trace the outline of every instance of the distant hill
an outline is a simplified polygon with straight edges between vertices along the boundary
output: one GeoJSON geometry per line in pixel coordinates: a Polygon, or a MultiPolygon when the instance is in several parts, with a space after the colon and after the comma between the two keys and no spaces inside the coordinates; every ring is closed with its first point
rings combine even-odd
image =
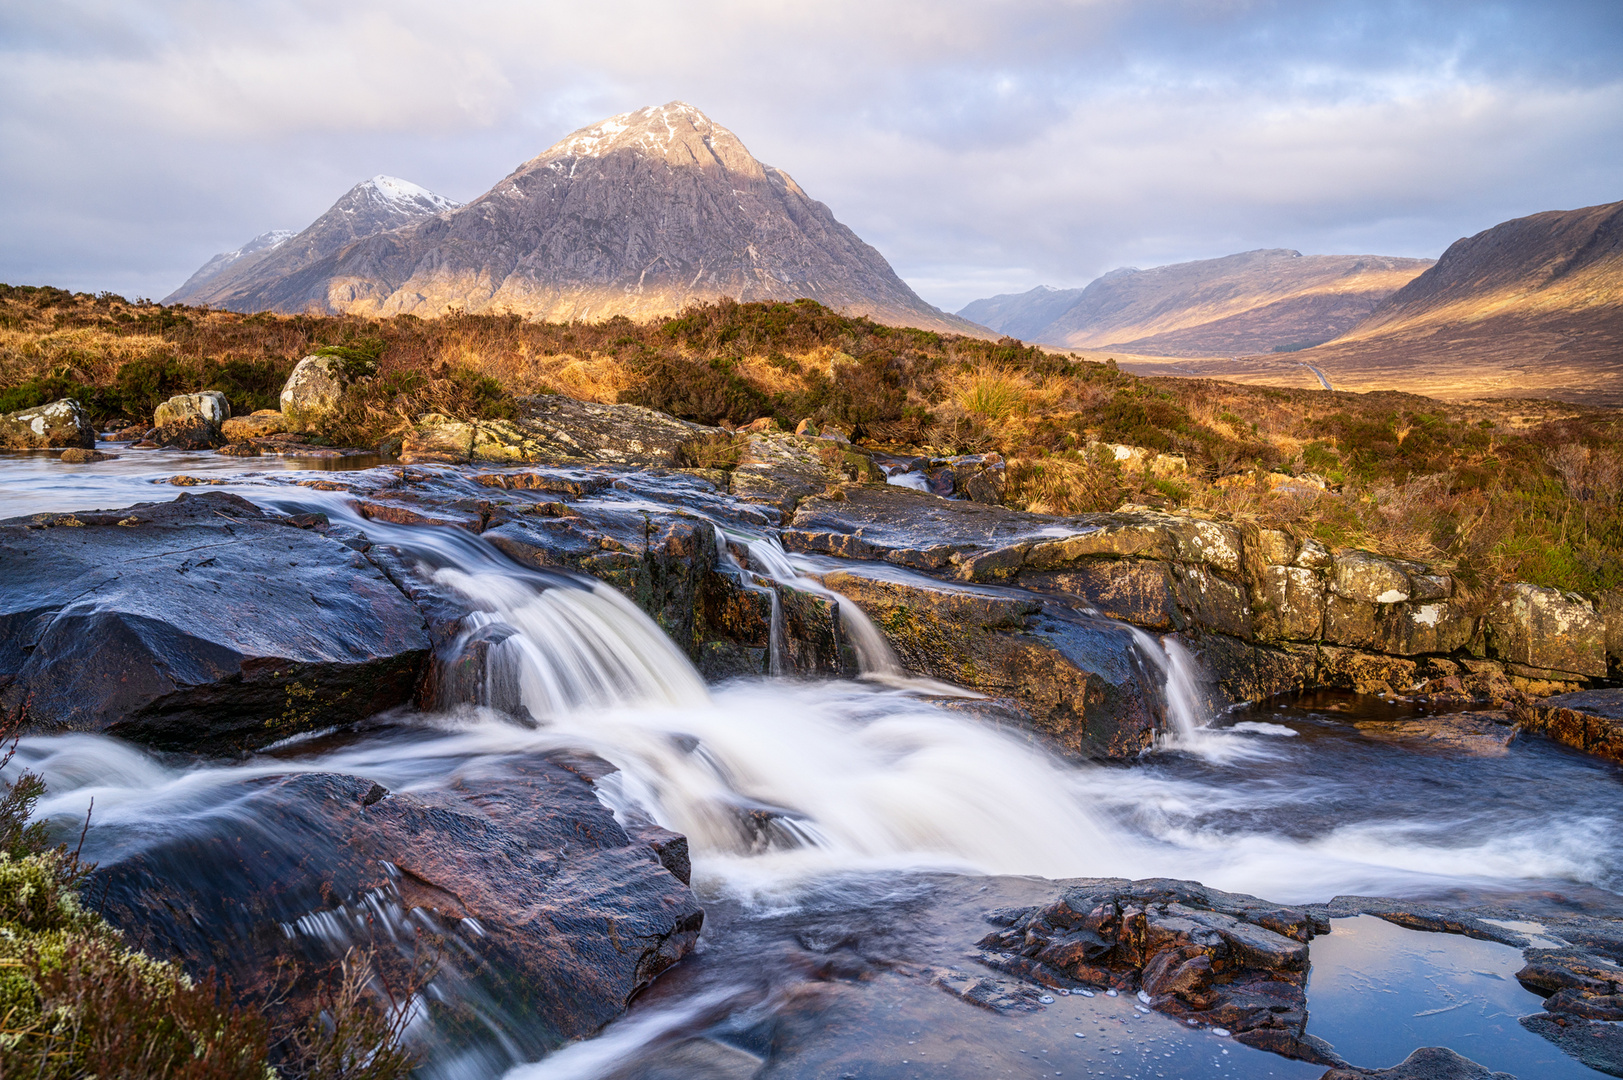
{"type": "Polygon", "coordinates": [[[1623,201],[1568,211],[1550,211],[1508,221],[1452,244],[1433,267],[1397,292],[1351,332],[1300,357],[1320,367],[1339,387],[1397,386],[1431,394],[1537,396],[1582,403],[1623,406],[1623,201]]]}
{"type": "Polygon", "coordinates": [[[1050,325],[1074,305],[1083,294],[1084,289],[1058,289],[1048,286],[1038,286],[1026,292],[1017,294],[1003,294],[973,301],[959,310],[957,314],[1001,333],[1034,343],[1047,341],[1042,335],[1050,325]]]}
{"type": "Polygon", "coordinates": [[[215,256],[163,302],[210,305],[233,310],[257,310],[242,306],[243,298],[252,296],[267,283],[285,279],[359,239],[385,232],[461,205],[407,181],[380,175],[356,185],[307,228],[296,234],[284,231],[264,233],[239,250],[215,256]]]}
{"type": "Polygon", "coordinates": [[[639,319],[674,314],[695,301],[815,299],[830,307],[887,323],[985,336],[987,329],[935,308],[918,297],[880,255],[802,190],[788,174],[757,161],[734,134],[689,105],[676,102],[617,116],[575,132],[520,167],[472,203],[355,237],[315,258],[284,258],[300,238],[197,294],[232,311],[266,310],[438,315],[453,307],[473,313],[510,311],[555,321],[600,320],[620,314],[639,319]]]}
{"type": "Polygon", "coordinates": [[[1431,265],[1431,261],[1380,256],[1306,256],[1288,249],[1264,249],[1223,257],[1149,269],[1125,268],[1112,271],[1079,290],[1037,289],[1027,293],[975,301],[959,313],[1022,340],[1089,350],[1112,349],[1148,356],[1201,357],[1295,350],[1327,341],[1348,331],[1374,311],[1384,299],[1431,265]]]}

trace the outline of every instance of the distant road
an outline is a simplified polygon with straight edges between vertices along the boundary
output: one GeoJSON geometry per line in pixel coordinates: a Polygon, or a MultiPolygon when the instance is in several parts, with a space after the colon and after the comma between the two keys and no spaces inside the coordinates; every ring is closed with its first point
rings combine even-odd
{"type": "Polygon", "coordinates": [[[1312,372],[1318,379],[1325,390],[1334,390],[1334,388],[1322,371],[1315,366],[1304,362],[1298,361],[1299,364],[1312,372]]]}

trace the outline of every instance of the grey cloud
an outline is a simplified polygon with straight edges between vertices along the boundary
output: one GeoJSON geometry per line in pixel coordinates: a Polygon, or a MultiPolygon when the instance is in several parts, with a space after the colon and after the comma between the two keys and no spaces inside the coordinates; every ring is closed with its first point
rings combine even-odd
{"type": "Polygon", "coordinates": [[[0,277],[163,295],[207,257],[267,228],[303,226],[358,179],[384,171],[468,199],[576,126],[641,105],[682,97],[735,130],[759,157],[787,170],[881,251],[930,299],[950,308],[993,290],[1082,283],[1116,264],[1146,265],[1261,246],[1434,255],[1453,239],[1519,213],[1623,198],[1623,9],[1614,3],[1130,2],[1126,0],[776,4],[722,0],[678,6],[646,0],[590,5],[503,0],[214,3],[144,0],[118,4],[70,2],[0,10],[0,133],[9,149],[0,166],[0,277]]]}

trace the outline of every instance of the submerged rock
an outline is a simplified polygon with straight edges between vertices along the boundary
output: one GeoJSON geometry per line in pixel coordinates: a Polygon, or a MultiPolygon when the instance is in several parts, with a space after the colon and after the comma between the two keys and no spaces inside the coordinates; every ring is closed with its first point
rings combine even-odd
{"type": "Polygon", "coordinates": [[[692,950],[704,915],[688,887],[666,867],[686,854],[673,834],[632,838],[594,794],[592,779],[612,771],[604,762],[557,754],[511,762],[499,774],[464,777],[441,787],[393,794],[367,778],[329,773],[275,776],[240,782],[230,814],[205,819],[100,868],[85,890],[99,899],[106,917],[151,955],[179,960],[196,976],[217,969],[246,1000],[263,1001],[280,981],[277,1009],[306,1004],[318,979],[352,947],[376,947],[385,978],[417,964],[433,973],[413,1037],[448,1057],[472,1053],[509,1066],[595,1033],[660,973],[692,950]],[[292,961],[301,971],[289,990],[279,966],[292,961]]]}
{"type": "Polygon", "coordinates": [[[97,731],[172,749],[215,751],[262,745],[295,733],[360,719],[409,700],[429,657],[422,616],[376,567],[354,550],[227,494],[206,493],[109,512],[38,516],[0,523],[0,693],[0,709],[34,729],[97,731]]]}
{"type": "Polygon", "coordinates": [[[1320,1080],[1518,1080],[1511,1074],[1493,1071],[1444,1047],[1424,1047],[1414,1051],[1400,1064],[1384,1069],[1364,1069],[1347,1066],[1332,1067],[1320,1080]]]}
{"type": "Polygon", "coordinates": [[[63,399],[41,406],[0,415],[0,449],[39,449],[77,447],[93,450],[96,440],[95,432],[82,406],[72,399],[63,399]]]}

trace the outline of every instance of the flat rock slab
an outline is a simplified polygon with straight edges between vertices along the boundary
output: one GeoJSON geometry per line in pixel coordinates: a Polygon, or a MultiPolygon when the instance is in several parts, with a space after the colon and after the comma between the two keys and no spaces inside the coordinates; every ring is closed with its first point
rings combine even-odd
{"type": "Polygon", "coordinates": [[[1617,761],[1623,761],[1623,689],[1599,689],[1558,695],[1542,699],[1526,710],[1522,718],[1524,729],[1541,734],[1568,746],[1617,761]]]}
{"type": "Polygon", "coordinates": [[[691,891],[671,870],[685,867],[686,841],[657,829],[658,838],[631,837],[596,796],[592,779],[613,770],[603,762],[567,753],[511,761],[498,775],[484,772],[439,789],[391,794],[368,778],[332,773],[295,774],[244,781],[229,793],[230,813],[197,817],[188,828],[102,867],[85,889],[104,901],[105,916],[149,954],[180,960],[196,975],[215,967],[249,1000],[277,981],[279,963],[296,962],[302,971],[286,998],[295,1008],[313,992],[315,981],[352,947],[377,946],[380,965],[433,961],[435,974],[426,998],[434,1049],[533,1059],[569,1040],[592,1034],[624,1010],[632,996],[693,948],[703,915],[691,891]]]}
{"type": "Polygon", "coordinates": [[[228,494],[210,492],[113,511],[43,515],[0,524],[0,708],[35,730],[103,731],[162,748],[217,752],[262,745],[299,732],[354,721],[409,701],[430,657],[422,613],[361,553],[228,494]]]}
{"type": "Polygon", "coordinates": [[[580,401],[557,395],[538,395],[519,399],[515,423],[535,445],[542,460],[553,458],[581,459],[622,465],[669,466],[677,464],[677,450],[685,443],[701,435],[720,431],[677,419],[658,411],[630,405],[609,405],[580,401]]]}

